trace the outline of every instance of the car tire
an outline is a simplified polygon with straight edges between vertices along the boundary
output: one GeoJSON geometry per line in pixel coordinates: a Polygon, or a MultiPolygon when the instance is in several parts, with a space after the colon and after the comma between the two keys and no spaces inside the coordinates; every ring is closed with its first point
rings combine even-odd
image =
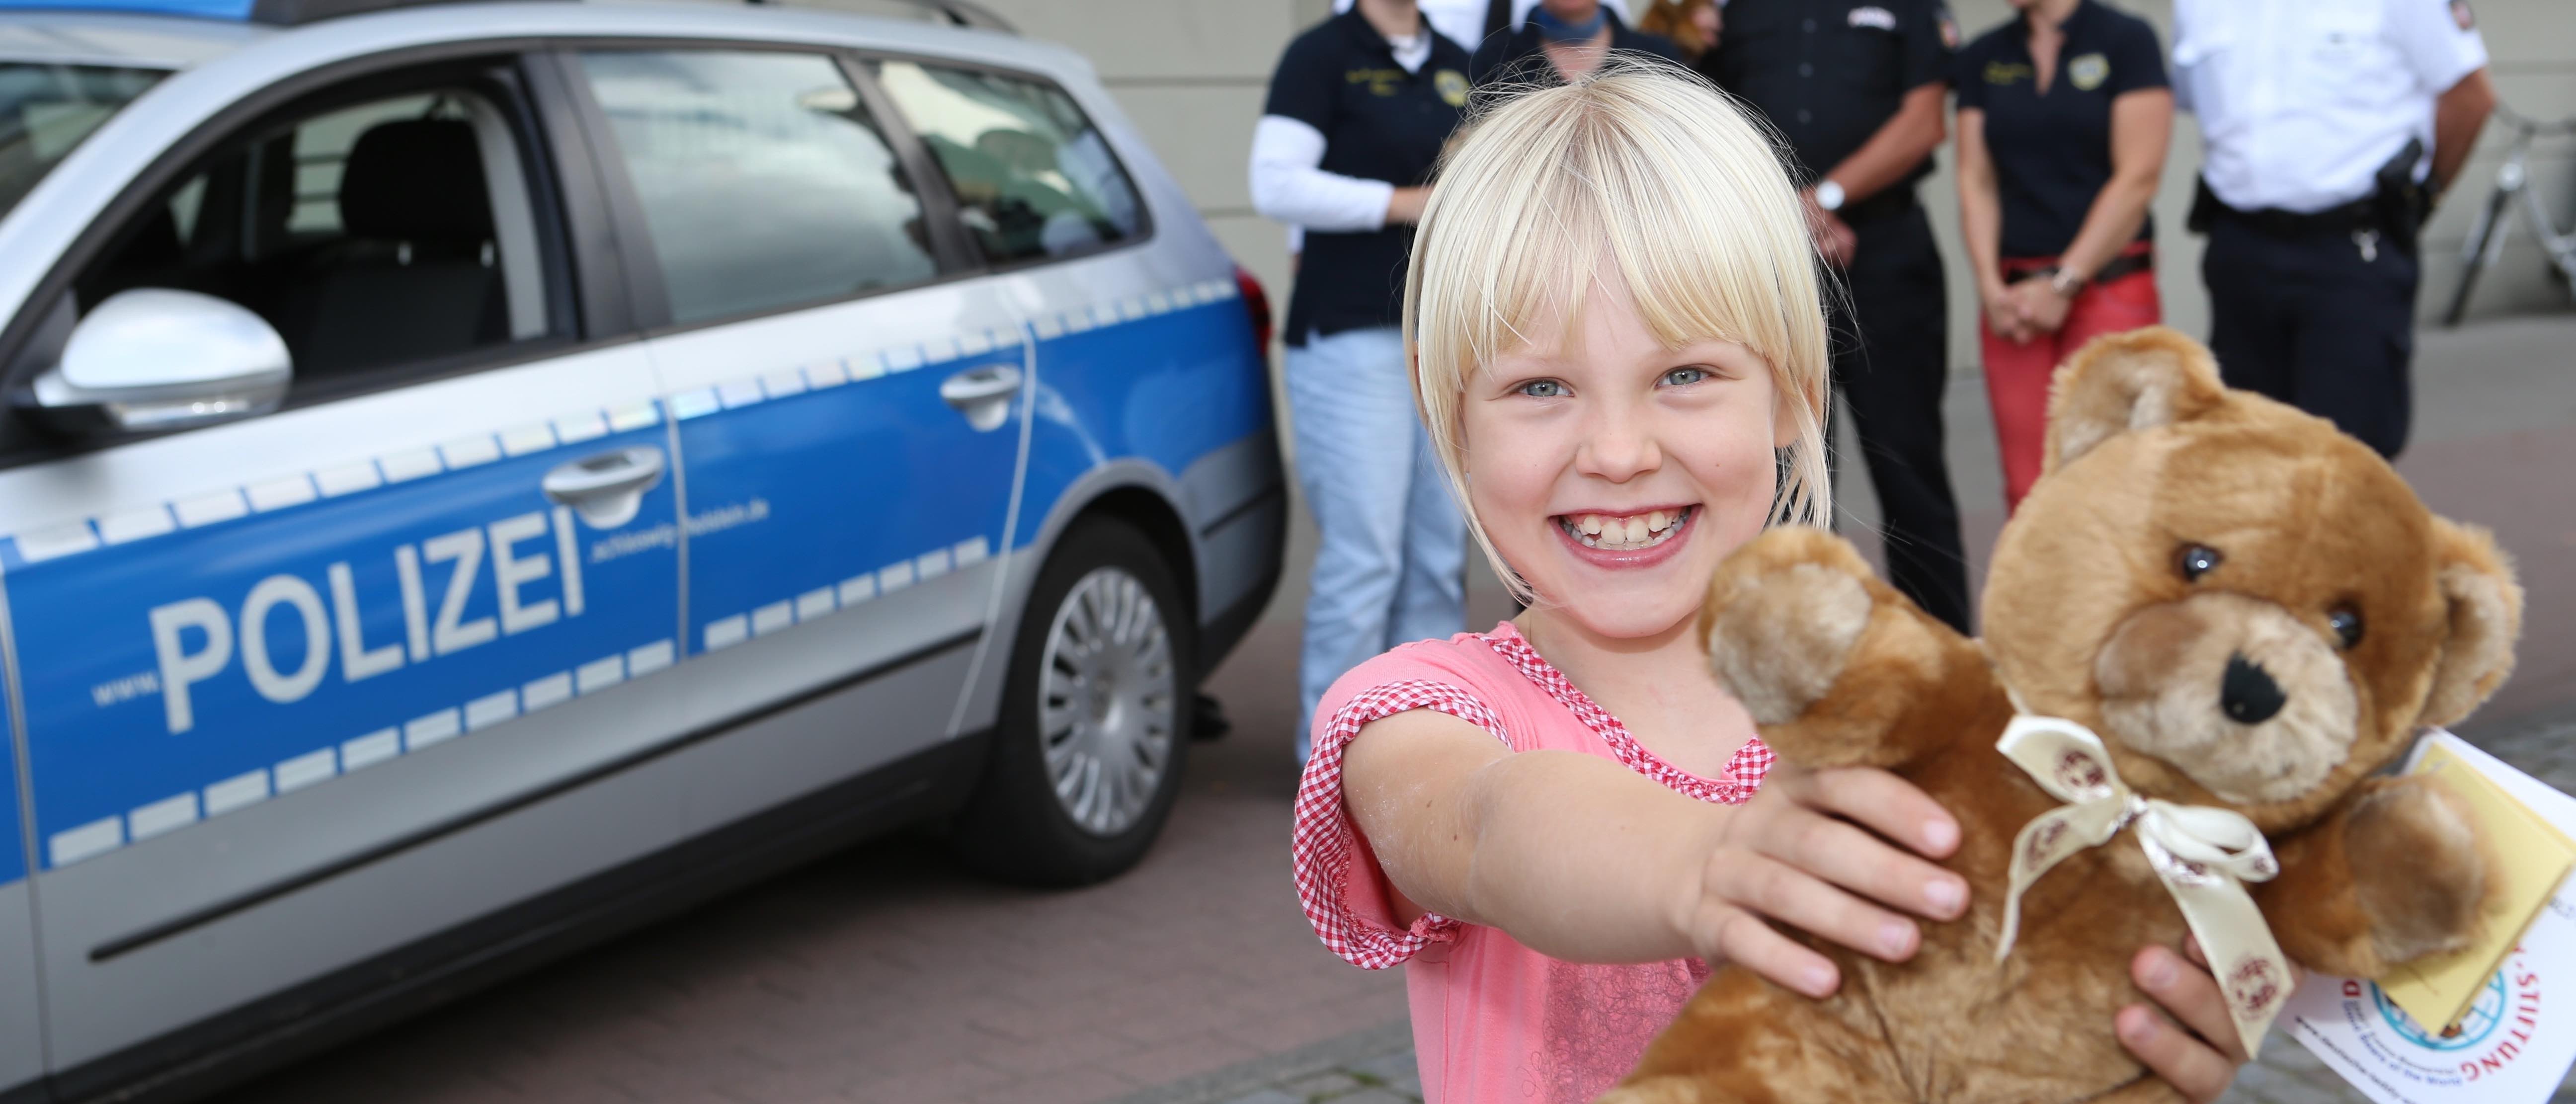
{"type": "Polygon", "coordinates": [[[1080,522],[1059,543],[1031,589],[1011,656],[993,741],[978,788],[956,819],[952,840],[968,864],[999,880],[1034,887],[1073,887],[1111,878],[1139,862],[1169,817],[1189,745],[1195,699],[1194,626],[1171,568],[1150,540],[1132,526],[1106,518],[1080,522]]]}

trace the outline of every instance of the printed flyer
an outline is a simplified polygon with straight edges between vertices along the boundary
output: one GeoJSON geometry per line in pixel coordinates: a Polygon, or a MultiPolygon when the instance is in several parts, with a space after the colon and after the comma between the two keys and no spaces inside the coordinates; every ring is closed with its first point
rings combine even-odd
{"type": "MultiPolygon", "coordinates": [[[[2377,1104],[2545,1104],[2576,1061],[2576,877],[2561,882],[2498,968],[2477,988],[2457,1022],[2429,1031],[2374,983],[2321,976],[2308,977],[2291,999],[2278,1026],[2377,1104]]],[[[2576,834],[2576,801],[2446,733],[2436,733],[2417,748],[2417,761],[2437,751],[2474,767],[2542,820],[2564,833],[2576,834]]]]}

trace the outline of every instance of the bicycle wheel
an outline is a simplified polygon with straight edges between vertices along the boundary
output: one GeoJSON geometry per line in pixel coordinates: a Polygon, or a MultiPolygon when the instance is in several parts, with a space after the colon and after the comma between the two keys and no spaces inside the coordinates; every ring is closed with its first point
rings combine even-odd
{"type": "Polygon", "coordinates": [[[2464,265],[2457,286],[2443,317],[2445,328],[2456,328],[2462,321],[2477,278],[2495,260],[2490,245],[2498,236],[2509,213],[2510,191],[2500,187],[2493,191],[2463,253],[2464,265]]]}

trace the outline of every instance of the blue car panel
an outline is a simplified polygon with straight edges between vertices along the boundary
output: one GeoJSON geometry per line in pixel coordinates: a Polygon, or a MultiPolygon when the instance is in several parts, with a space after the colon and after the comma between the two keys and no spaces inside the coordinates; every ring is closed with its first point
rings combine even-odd
{"type": "Polygon", "coordinates": [[[1018,334],[1002,329],[931,347],[917,345],[838,358],[673,397],[690,498],[690,653],[709,651],[859,604],[990,558],[1002,538],[1017,447],[1016,417],[979,431],[941,399],[942,381],[976,370],[1019,373],[1026,349],[1018,334]]]}
{"type": "Polygon", "coordinates": [[[507,457],[495,441],[448,446],[410,481],[389,463],[368,470],[382,485],[324,498],[309,481],[289,484],[304,502],[255,512],[240,492],[142,512],[138,532],[106,532],[41,549],[20,538],[1,543],[25,701],[39,862],[54,869],[644,675],[673,664],[678,533],[669,479],[643,493],[635,513],[603,528],[543,496],[539,482],[569,457],[665,445],[664,431],[649,408],[632,428],[529,455],[507,457]]]}
{"type": "MultiPolygon", "coordinates": [[[[1271,414],[1266,372],[1237,289],[1228,281],[1212,280],[1189,287],[1043,315],[1037,321],[1039,374],[1026,478],[1028,509],[1015,548],[1036,538],[1035,519],[1087,473],[1113,458],[1139,458],[1175,475],[1217,448],[1269,429],[1271,414]]],[[[1246,498],[1262,489],[1246,487],[1246,498]]]]}
{"type": "Polygon", "coordinates": [[[23,880],[26,873],[26,846],[21,830],[22,817],[19,802],[17,750],[8,686],[0,682],[0,887],[23,880]]]}

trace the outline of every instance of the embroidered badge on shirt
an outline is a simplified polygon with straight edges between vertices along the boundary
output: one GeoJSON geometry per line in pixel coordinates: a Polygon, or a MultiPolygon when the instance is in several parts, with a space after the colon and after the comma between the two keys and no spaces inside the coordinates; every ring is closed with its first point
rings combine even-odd
{"type": "Polygon", "coordinates": [[[2475,17],[2467,0],[2452,0],[2449,6],[2453,19],[2459,30],[2465,32],[2475,29],[2475,17]]]}
{"type": "Polygon", "coordinates": [[[1983,71],[1983,78],[1986,83],[1996,85],[2010,85],[2019,80],[2030,78],[2034,72],[2029,65],[1999,61],[1989,61],[1983,71]]]}
{"type": "Polygon", "coordinates": [[[1454,70],[1442,69],[1434,74],[1434,87],[1446,103],[1453,107],[1463,107],[1468,100],[1469,86],[1463,75],[1454,70]]]}
{"type": "Polygon", "coordinates": [[[2078,90],[2091,91],[2102,85],[2109,73],[2107,58],[2101,52],[2082,54],[2070,60],[2067,71],[2071,82],[2078,90]]]}
{"type": "Polygon", "coordinates": [[[1956,21],[1946,4],[1936,8],[1936,21],[1945,49],[1956,51],[1959,47],[1962,40],[1962,34],[1956,21]]]}
{"type": "Polygon", "coordinates": [[[1876,6],[1864,6],[1851,9],[1848,15],[1848,25],[1855,27],[1869,27],[1893,32],[1896,28],[1895,16],[1885,8],[1876,6]]]}

